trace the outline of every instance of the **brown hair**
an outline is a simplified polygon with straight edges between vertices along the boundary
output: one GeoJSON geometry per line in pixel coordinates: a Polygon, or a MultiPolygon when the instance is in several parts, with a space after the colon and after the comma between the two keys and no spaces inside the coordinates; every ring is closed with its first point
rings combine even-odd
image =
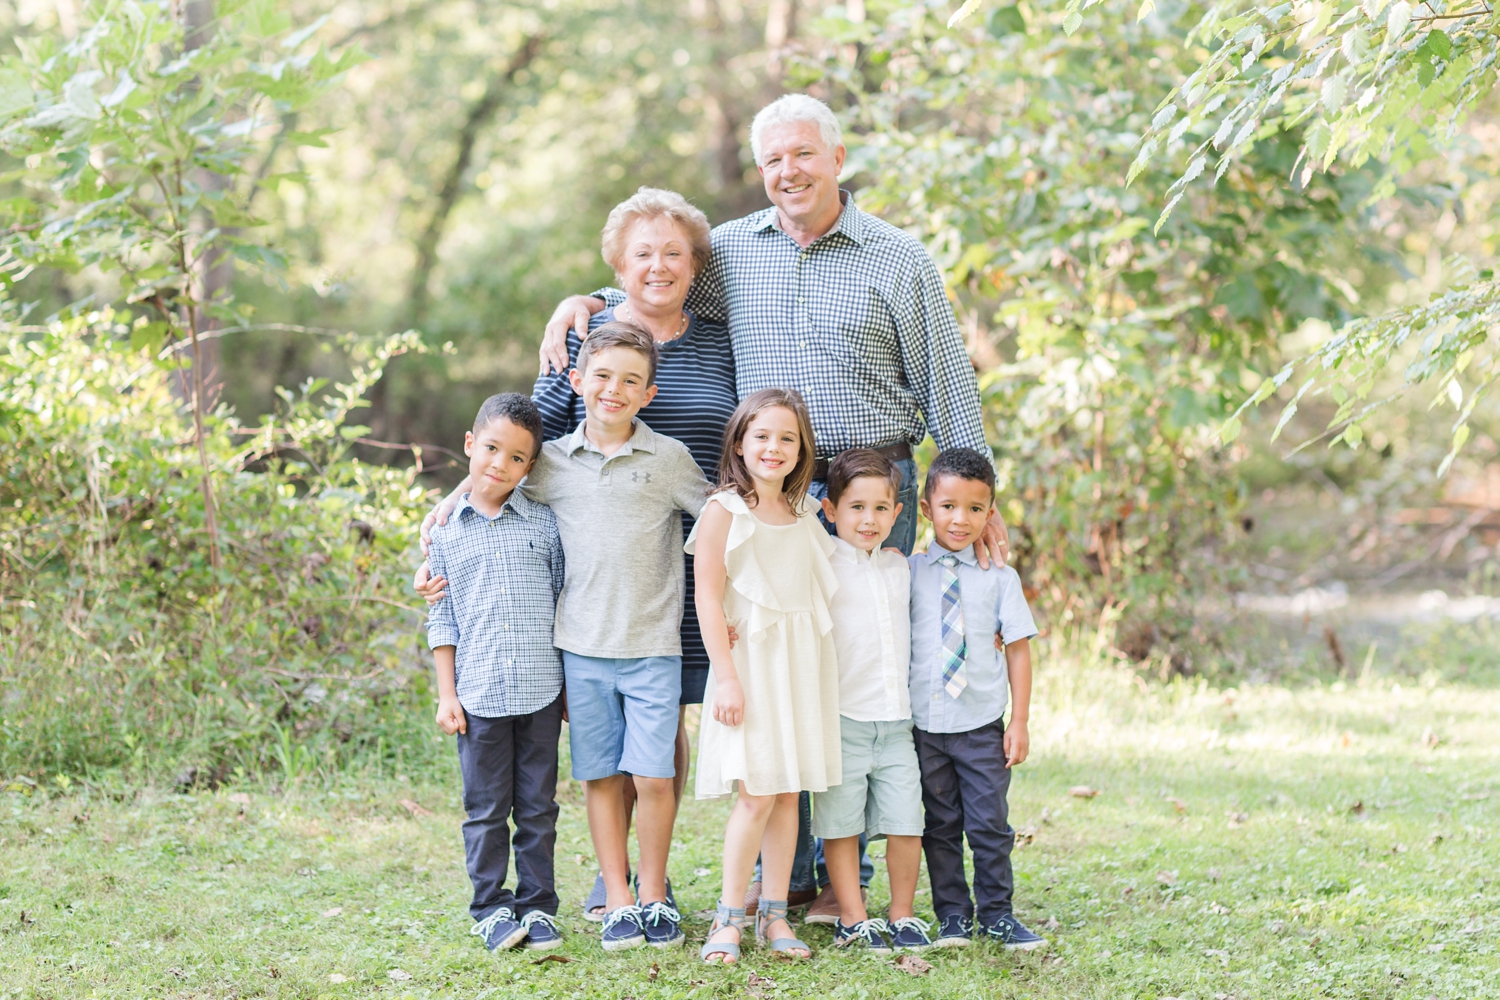
{"type": "Polygon", "coordinates": [[[620,347],[635,351],[647,358],[649,365],[648,384],[653,384],[659,358],[659,352],[656,342],[650,333],[635,324],[623,321],[613,321],[604,324],[590,333],[579,349],[574,365],[581,375],[586,373],[589,361],[594,355],[609,349],[620,347]]]}
{"type": "Polygon", "coordinates": [[[662,217],[670,219],[687,237],[691,250],[693,275],[701,272],[711,253],[710,228],[706,215],[676,192],[643,186],[630,198],[616,206],[610,213],[602,233],[601,255],[618,276],[623,270],[626,240],[635,223],[662,217]]]}
{"type": "Polygon", "coordinates": [[[737,450],[751,422],[764,410],[779,407],[790,410],[795,416],[801,438],[797,462],[784,481],[783,493],[793,510],[797,510],[811,483],[815,464],[815,441],[808,411],[802,396],[795,389],[769,388],[756,392],[740,403],[725,428],[719,474],[719,488],[732,490],[753,507],[756,497],[754,483],[743,457],[737,450]]]}
{"type": "Polygon", "coordinates": [[[827,498],[837,506],[842,495],[853,480],[864,477],[883,478],[891,488],[893,496],[899,496],[902,482],[901,473],[887,456],[871,449],[850,449],[839,454],[830,465],[826,478],[827,498]]]}

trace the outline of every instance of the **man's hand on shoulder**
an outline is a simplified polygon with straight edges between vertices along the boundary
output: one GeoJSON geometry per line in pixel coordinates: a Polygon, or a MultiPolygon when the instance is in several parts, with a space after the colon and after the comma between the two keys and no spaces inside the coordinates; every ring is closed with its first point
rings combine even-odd
{"type": "Polygon", "coordinates": [[[976,559],[982,569],[988,570],[992,562],[999,566],[1008,564],[1009,548],[1008,530],[998,510],[994,509],[980,537],[973,545],[976,559]]]}
{"type": "Polygon", "coordinates": [[[574,295],[563,300],[555,309],[545,328],[543,340],[539,352],[539,376],[546,376],[554,371],[560,374],[566,372],[568,367],[567,334],[570,329],[577,331],[580,339],[587,339],[590,317],[607,306],[602,300],[588,296],[574,295]]]}

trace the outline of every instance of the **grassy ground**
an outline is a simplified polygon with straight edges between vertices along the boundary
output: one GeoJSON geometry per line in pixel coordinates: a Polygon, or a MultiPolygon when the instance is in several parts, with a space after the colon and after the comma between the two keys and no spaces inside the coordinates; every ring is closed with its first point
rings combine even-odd
{"type": "MultiPolygon", "coordinates": [[[[1048,953],[1017,957],[990,946],[929,955],[932,971],[916,976],[877,958],[832,952],[826,928],[807,929],[819,956],[793,966],[752,950],[738,969],[707,969],[694,958],[714,899],[723,805],[691,802],[680,820],[672,874],[689,921],[690,949],[605,956],[577,907],[593,876],[578,785],[565,787],[558,855],[568,962],[542,962],[529,951],[489,956],[469,933],[454,781],[367,775],[318,786],[309,778],[283,794],[248,786],[194,794],[92,788],[0,796],[0,998],[131,997],[792,997],[1283,998],[1287,997],[1458,998],[1500,996],[1500,890],[1494,868],[1500,853],[1500,691],[1428,679],[1220,690],[1187,682],[1148,688],[1124,672],[1048,665],[1044,648],[1032,758],[1013,787],[1013,820],[1028,842],[1017,854],[1018,912],[1054,942],[1048,953]],[[1069,794],[1081,784],[1100,791],[1093,799],[1069,794]]],[[[885,899],[882,873],[871,901],[885,899]]]]}

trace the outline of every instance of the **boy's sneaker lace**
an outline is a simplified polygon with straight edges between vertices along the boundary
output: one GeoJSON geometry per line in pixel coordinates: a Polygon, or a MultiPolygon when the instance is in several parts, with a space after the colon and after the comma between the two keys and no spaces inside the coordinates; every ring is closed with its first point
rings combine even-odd
{"type": "Polygon", "coordinates": [[[888,923],[892,948],[904,950],[924,950],[933,944],[928,934],[930,925],[927,921],[911,916],[896,919],[888,923]]]}
{"type": "Polygon", "coordinates": [[[634,904],[618,908],[606,914],[601,934],[602,947],[607,951],[633,949],[644,944],[646,939],[642,923],[642,909],[634,904]]]}
{"type": "Polygon", "coordinates": [[[974,931],[973,921],[958,914],[940,917],[938,935],[932,943],[934,947],[965,947],[969,945],[974,931]]]}
{"type": "Polygon", "coordinates": [[[892,947],[884,935],[890,931],[885,921],[877,918],[870,918],[850,926],[845,924],[840,920],[835,924],[834,941],[835,946],[843,948],[852,947],[861,948],[872,954],[890,954],[892,947]]]}
{"type": "Polygon", "coordinates": [[[988,936],[1002,943],[1007,949],[1028,951],[1043,947],[1048,944],[1047,940],[1031,931],[1013,914],[1007,913],[1000,916],[985,929],[988,936]]]}
{"type": "Polygon", "coordinates": [[[549,950],[559,946],[563,938],[561,932],[552,916],[540,910],[533,910],[524,915],[519,922],[528,930],[524,945],[527,949],[538,950],[549,950]]]}
{"type": "Polygon", "coordinates": [[[646,941],[650,946],[660,948],[679,946],[684,942],[685,937],[680,927],[682,919],[680,912],[668,902],[657,901],[641,905],[641,922],[646,941]]]}
{"type": "Polygon", "coordinates": [[[470,933],[480,937],[490,951],[507,950],[516,947],[527,937],[528,930],[509,907],[499,907],[474,925],[470,933]]]}

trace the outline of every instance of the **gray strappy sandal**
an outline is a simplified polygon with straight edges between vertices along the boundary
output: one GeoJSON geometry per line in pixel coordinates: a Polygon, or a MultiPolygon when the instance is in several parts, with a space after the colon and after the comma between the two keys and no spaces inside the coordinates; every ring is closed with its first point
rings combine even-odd
{"type": "Polygon", "coordinates": [[[787,937],[768,940],[765,934],[765,928],[772,922],[783,919],[790,928],[788,916],[788,900],[773,901],[762,898],[759,903],[756,916],[756,938],[758,943],[769,947],[772,953],[784,958],[796,958],[791,952],[799,950],[807,952],[809,958],[812,953],[811,947],[805,942],[793,937],[787,937]]]}
{"type": "MultiPolygon", "coordinates": [[[[737,928],[743,939],[743,931],[749,922],[744,908],[730,908],[720,901],[717,906],[715,920],[709,932],[710,938],[716,933],[729,927],[737,928]]],[[[728,960],[738,961],[741,951],[741,942],[722,942],[706,941],[700,952],[700,958],[707,963],[709,956],[716,954],[726,956],[715,964],[729,964],[728,960]]]]}

